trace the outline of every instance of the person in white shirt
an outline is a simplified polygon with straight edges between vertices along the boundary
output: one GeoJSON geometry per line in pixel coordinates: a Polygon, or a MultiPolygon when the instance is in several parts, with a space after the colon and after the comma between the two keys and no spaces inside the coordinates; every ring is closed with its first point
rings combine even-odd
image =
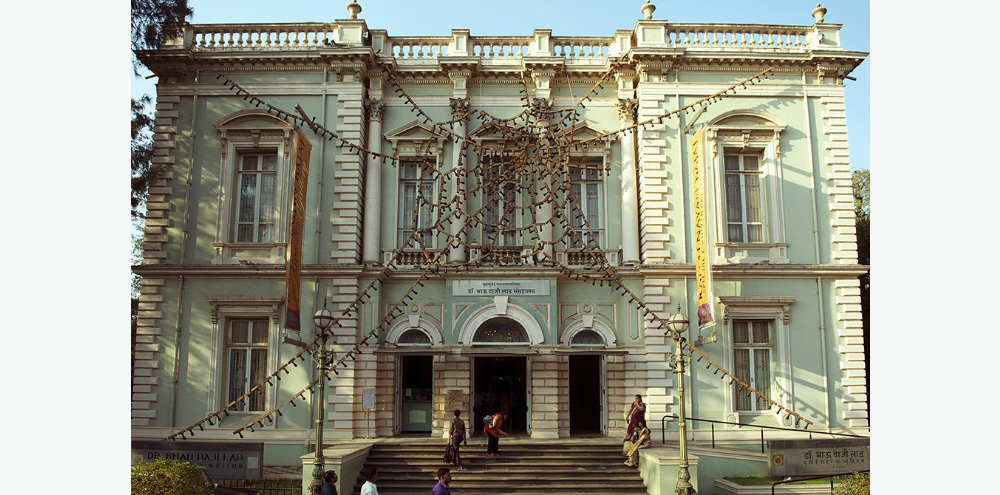
{"type": "Polygon", "coordinates": [[[378,491],[375,482],[377,481],[378,473],[376,467],[369,467],[363,472],[366,480],[364,484],[362,485],[360,495],[378,495],[378,491]]]}

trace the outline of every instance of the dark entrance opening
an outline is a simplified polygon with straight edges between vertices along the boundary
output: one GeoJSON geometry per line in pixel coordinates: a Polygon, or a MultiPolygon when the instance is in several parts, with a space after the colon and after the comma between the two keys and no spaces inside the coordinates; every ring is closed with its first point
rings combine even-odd
{"type": "Polygon", "coordinates": [[[600,420],[601,414],[600,364],[600,355],[572,355],[569,361],[569,392],[570,434],[601,434],[600,420]]]}
{"type": "Polygon", "coordinates": [[[482,432],[483,425],[482,418],[486,415],[491,415],[500,410],[507,412],[508,418],[501,428],[510,434],[527,433],[526,357],[475,357],[474,362],[474,377],[475,375],[473,414],[474,432],[482,432]]]}
{"type": "Polygon", "coordinates": [[[401,415],[400,432],[423,432],[430,433],[432,424],[432,410],[433,360],[432,356],[402,356],[399,358],[400,368],[401,415]]]}

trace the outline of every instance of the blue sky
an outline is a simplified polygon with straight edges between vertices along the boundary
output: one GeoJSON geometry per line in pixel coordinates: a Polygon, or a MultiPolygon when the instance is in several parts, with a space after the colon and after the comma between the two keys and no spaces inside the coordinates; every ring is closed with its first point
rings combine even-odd
{"type": "MultiPolygon", "coordinates": [[[[617,29],[633,29],[645,0],[508,0],[500,1],[456,0],[418,1],[410,0],[359,0],[363,9],[359,16],[373,29],[385,29],[390,36],[446,36],[453,29],[470,29],[472,35],[530,35],[533,29],[551,29],[556,36],[611,36],[617,29]]],[[[664,0],[654,1],[653,19],[679,23],[734,23],[811,25],[814,20],[811,14],[817,3],[810,0],[717,0],[682,3],[664,0]]],[[[189,22],[196,23],[327,22],[348,18],[347,1],[283,0],[243,0],[237,4],[219,0],[188,0],[194,13],[189,22]]],[[[869,72],[870,60],[866,59],[852,74],[856,81],[846,81],[846,101],[852,169],[870,168],[869,130],[870,83],[869,72]]],[[[827,0],[820,3],[828,9],[825,18],[826,23],[843,25],[840,33],[842,46],[849,50],[870,52],[869,2],[865,0],[827,0]]],[[[152,81],[133,77],[132,96],[155,92],[152,81]]]]}

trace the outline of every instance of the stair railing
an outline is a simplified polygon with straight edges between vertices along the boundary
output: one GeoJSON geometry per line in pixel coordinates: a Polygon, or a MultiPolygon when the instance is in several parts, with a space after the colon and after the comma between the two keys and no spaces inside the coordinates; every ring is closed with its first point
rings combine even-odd
{"type": "MultiPolygon", "coordinates": [[[[836,436],[860,438],[867,438],[866,436],[853,434],[817,431],[812,431],[794,428],[788,428],[729,421],[724,421],[687,417],[687,421],[691,422],[692,439],[693,437],[694,423],[699,421],[703,422],[707,422],[711,424],[711,429],[712,449],[716,448],[715,431],[715,424],[721,424],[753,427],[760,428],[761,452],[765,453],[764,429],[803,432],[809,433],[809,439],[812,439],[814,433],[818,434],[836,436]]],[[[678,419],[677,415],[664,415],[661,419],[661,443],[666,443],[666,418],[678,419]]]]}

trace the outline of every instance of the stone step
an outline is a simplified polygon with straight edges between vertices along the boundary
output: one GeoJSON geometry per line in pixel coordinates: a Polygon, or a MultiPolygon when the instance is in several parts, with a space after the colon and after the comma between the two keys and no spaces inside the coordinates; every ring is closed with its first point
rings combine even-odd
{"type": "MultiPolygon", "coordinates": [[[[485,457],[485,442],[470,442],[462,447],[463,461],[467,469],[461,471],[443,462],[445,444],[437,439],[374,444],[368,454],[364,465],[379,467],[378,487],[380,495],[426,494],[436,482],[437,469],[444,466],[452,467],[453,480],[450,487],[452,492],[468,495],[483,495],[501,492],[522,495],[621,494],[636,495],[648,493],[636,469],[623,465],[624,458],[621,454],[621,443],[605,438],[596,438],[591,442],[580,443],[537,442],[520,439],[508,441],[501,440],[499,457],[485,457]]],[[[359,494],[364,480],[359,477],[354,488],[353,494],[359,494]]]]}

